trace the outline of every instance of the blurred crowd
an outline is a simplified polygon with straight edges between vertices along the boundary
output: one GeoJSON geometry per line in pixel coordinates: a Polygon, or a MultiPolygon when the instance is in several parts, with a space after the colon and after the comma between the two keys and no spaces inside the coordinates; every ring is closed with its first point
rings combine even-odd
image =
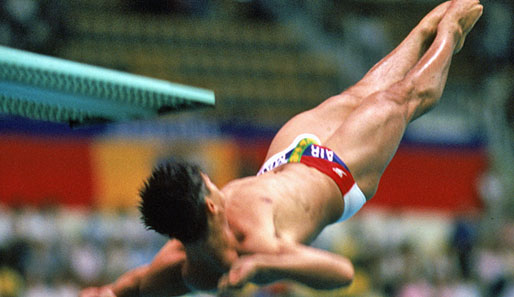
{"type": "MultiPolygon", "coordinates": [[[[358,243],[358,252],[353,257],[357,270],[363,273],[362,278],[368,280],[369,286],[356,290],[357,296],[391,296],[408,297],[412,296],[463,297],[495,296],[514,297],[514,227],[513,223],[497,225],[497,227],[485,226],[478,217],[436,218],[432,221],[421,221],[393,216],[385,219],[385,223],[374,224],[375,236],[355,237],[351,239],[358,243]]],[[[354,234],[369,231],[362,228],[360,220],[352,223],[354,234]]]]}
{"type": "MultiPolygon", "coordinates": [[[[436,216],[429,220],[408,216],[366,212],[342,224],[331,226],[313,245],[340,253],[351,258],[356,267],[355,281],[350,287],[343,290],[328,292],[315,292],[296,284],[281,284],[263,288],[251,286],[243,291],[242,296],[339,296],[418,296],[465,297],[484,296],[514,297],[514,222],[503,222],[492,228],[477,217],[450,218],[446,216],[436,216]]],[[[114,280],[125,271],[151,261],[166,239],[151,231],[145,231],[136,212],[108,212],[57,207],[33,208],[8,208],[0,205],[0,296],[53,297],[78,296],[80,289],[86,286],[105,284],[114,280]]]]}
{"type": "Polygon", "coordinates": [[[23,208],[16,209],[0,207],[0,296],[53,297],[61,297],[77,296],[81,287],[108,283],[129,269],[149,262],[164,243],[165,239],[152,232],[146,232],[137,215],[125,213],[110,213],[49,207],[43,209],[23,208]]]}

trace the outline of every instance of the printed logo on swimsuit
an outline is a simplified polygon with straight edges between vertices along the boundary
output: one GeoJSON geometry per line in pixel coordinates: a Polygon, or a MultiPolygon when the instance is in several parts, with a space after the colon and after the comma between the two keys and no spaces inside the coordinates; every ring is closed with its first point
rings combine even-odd
{"type": "Polygon", "coordinates": [[[265,167],[261,170],[261,173],[267,172],[272,170],[282,165],[287,163],[287,159],[285,154],[281,154],[281,155],[271,162],[265,167]]]}
{"type": "Polygon", "coordinates": [[[347,175],[344,171],[339,168],[335,167],[333,167],[332,169],[340,178],[344,178],[342,177],[347,175]]]}
{"type": "Polygon", "coordinates": [[[313,144],[312,146],[311,144],[311,155],[314,157],[323,159],[333,162],[334,154],[335,153],[331,150],[330,149],[321,147],[313,144]]]}

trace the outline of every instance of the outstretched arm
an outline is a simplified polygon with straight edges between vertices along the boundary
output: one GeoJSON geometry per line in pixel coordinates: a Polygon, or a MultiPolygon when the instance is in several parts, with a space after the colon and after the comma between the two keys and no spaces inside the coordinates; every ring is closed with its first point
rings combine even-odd
{"type": "Polygon", "coordinates": [[[347,286],[352,282],[354,274],[354,269],[352,264],[347,258],[322,250],[298,244],[279,243],[278,252],[274,253],[261,253],[242,257],[233,264],[228,274],[224,275],[220,281],[219,288],[222,292],[232,289],[241,287],[248,282],[254,282],[260,284],[269,284],[273,282],[286,279],[300,282],[315,289],[332,289],[347,286]]]}
{"type": "Polygon", "coordinates": [[[182,268],[185,262],[186,257],[181,244],[175,240],[167,242],[149,265],[142,266],[127,272],[118,278],[114,283],[98,288],[89,288],[82,291],[80,297],[128,297],[151,296],[181,296],[191,291],[186,287],[182,278],[182,268]]]}

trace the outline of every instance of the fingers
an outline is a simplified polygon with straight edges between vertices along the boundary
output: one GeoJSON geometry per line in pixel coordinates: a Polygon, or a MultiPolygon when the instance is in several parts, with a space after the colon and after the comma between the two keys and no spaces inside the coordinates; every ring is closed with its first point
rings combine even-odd
{"type": "Polygon", "coordinates": [[[228,297],[237,295],[236,293],[240,288],[232,286],[230,283],[228,274],[224,274],[220,279],[218,283],[218,287],[217,296],[222,297],[228,297]]]}
{"type": "Polygon", "coordinates": [[[258,268],[255,261],[253,257],[243,257],[239,259],[239,260],[232,264],[230,271],[222,276],[218,282],[218,296],[234,296],[236,291],[238,291],[241,289],[256,276],[258,268]]]}
{"type": "Polygon", "coordinates": [[[230,286],[235,288],[239,288],[243,286],[243,285],[248,279],[248,275],[245,275],[241,265],[236,265],[236,267],[231,269],[228,274],[228,281],[230,286]]]}

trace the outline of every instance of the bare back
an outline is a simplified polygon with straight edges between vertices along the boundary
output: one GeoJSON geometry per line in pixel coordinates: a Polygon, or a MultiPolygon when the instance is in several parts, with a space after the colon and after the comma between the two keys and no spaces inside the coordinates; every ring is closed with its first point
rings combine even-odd
{"type": "MultiPolygon", "coordinates": [[[[288,241],[307,243],[311,242],[321,231],[325,226],[336,221],[341,216],[343,209],[343,202],[341,193],[334,181],[324,174],[315,169],[299,163],[293,163],[284,165],[268,173],[254,177],[249,177],[232,182],[222,189],[227,198],[225,207],[227,219],[232,228],[236,232],[241,232],[248,236],[254,236],[253,232],[264,232],[288,241]]],[[[243,244],[242,250],[252,250],[254,247],[243,244]]]]}

